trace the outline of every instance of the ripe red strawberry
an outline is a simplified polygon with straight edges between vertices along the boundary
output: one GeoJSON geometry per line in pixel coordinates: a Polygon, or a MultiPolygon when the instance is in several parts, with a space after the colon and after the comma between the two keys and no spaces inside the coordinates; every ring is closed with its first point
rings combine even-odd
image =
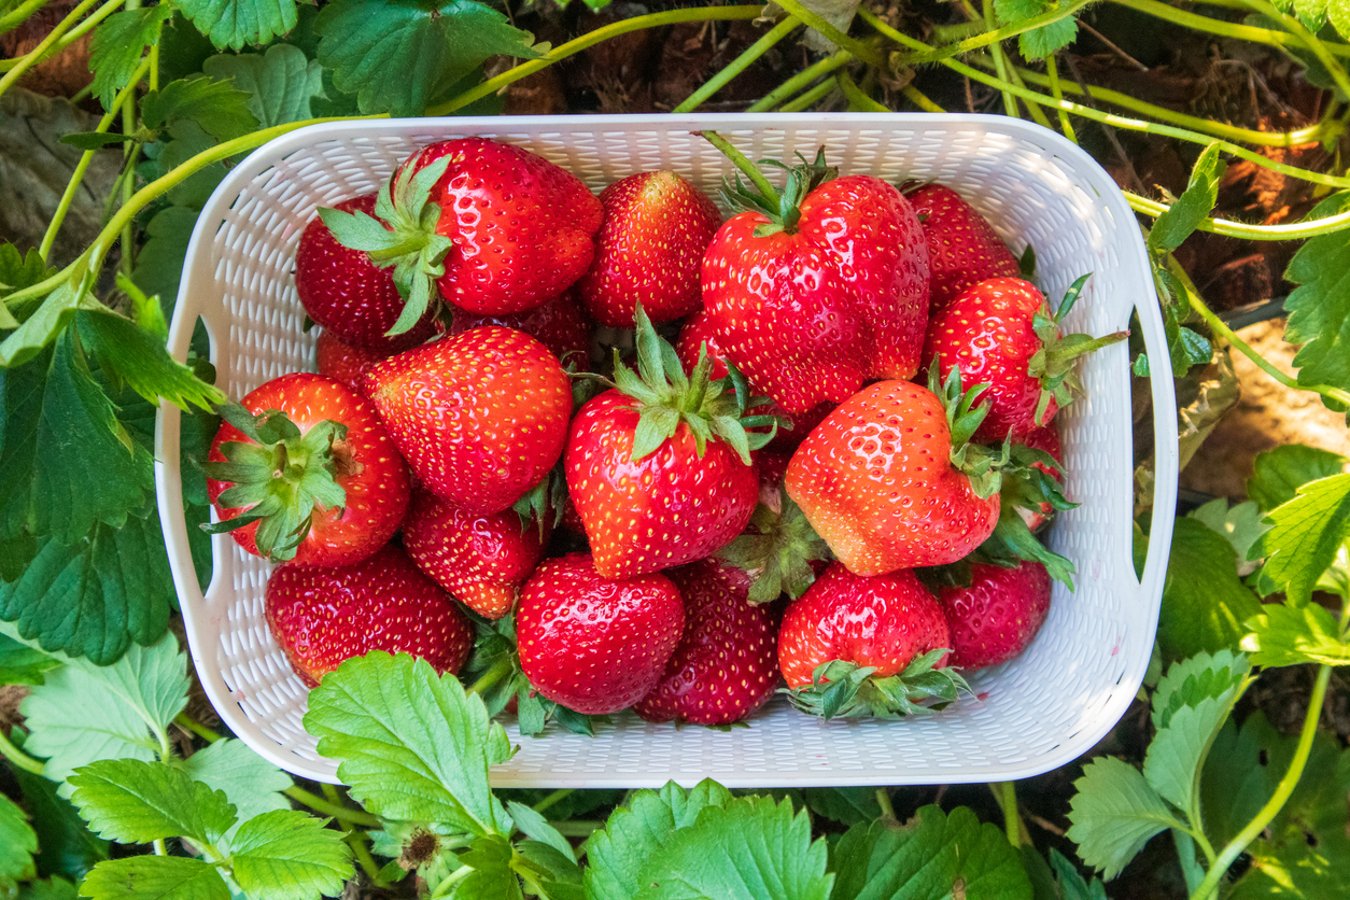
{"type": "Polygon", "coordinates": [[[387,357],[387,353],[366,349],[344,342],[333,333],[324,328],[319,334],[316,344],[316,368],[320,374],[338,381],[360,394],[362,390],[361,383],[365,373],[375,363],[387,357]]]}
{"type": "Polygon", "coordinates": [[[312,373],[293,373],[268,381],[244,397],[240,406],[227,406],[207,457],[208,493],[221,521],[207,530],[229,532],[246,551],[277,562],[292,560],[298,565],[347,566],[373,555],[396,531],[409,502],[410,477],[392,439],[369,403],[339,382],[312,373]]]}
{"type": "Polygon", "coordinates": [[[497,325],[521,331],[539,340],[566,366],[570,364],[581,370],[587,369],[592,326],[578,304],[571,291],[523,313],[497,316],[476,315],[457,308],[453,312],[449,333],[455,334],[487,325],[497,325]]]}
{"type": "Polygon", "coordinates": [[[961,396],[959,381],[953,377],[940,387],[943,396],[911,382],[885,381],[867,387],[834,410],[801,444],[789,465],[786,489],[838,559],[855,575],[877,575],[895,570],[952,563],[966,556],[991,534],[1000,515],[998,463],[992,452],[966,442],[983,415],[983,409],[970,410],[971,391],[961,396]]]}
{"type": "Polygon", "coordinates": [[[749,579],[743,571],[710,558],[670,571],[669,576],[683,595],[685,607],[684,633],[657,686],[635,706],[640,717],[655,722],[677,720],[706,725],[726,724],[744,719],[770,699],[778,679],[775,616],[769,607],[748,602],[749,579]]]}
{"type": "Polygon", "coordinates": [[[599,233],[595,261],[579,284],[579,293],[590,315],[600,324],[622,328],[634,328],[636,304],[640,301],[648,317],[655,323],[672,321],[695,312],[701,305],[699,274],[703,256],[722,219],[717,207],[685,179],[671,171],[642,172],[613,183],[599,195],[605,217],[599,233]]]}
{"type": "Polygon", "coordinates": [[[450,336],[379,362],[366,375],[363,387],[413,471],[429,491],[470,513],[491,514],[508,508],[544,477],[561,455],[572,409],[571,381],[557,360],[538,340],[513,329],[490,326],[450,336]]]}
{"type": "Polygon", "coordinates": [[[986,220],[955,191],[943,185],[930,183],[903,191],[919,218],[927,243],[931,273],[930,288],[932,310],[935,314],[968,287],[980,281],[996,277],[1017,277],[1021,275],[1019,263],[986,220]]]}
{"type": "Polygon", "coordinates": [[[1053,316],[1042,293],[1029,282],[1016,278],[993,278],[973,285],[955,298],[931,320],[924,350],[926,366],[936,361],[942,378],[958,367],[965,385],[988,385],[978,396],[978,402],[989,410],[974,438],[988,442],[1001,441],[1010,434],[1017,440],[1050,421],[1059,407],[1065,405],[1080,386],[1073,371],[1077,358],[1125,337],[1125,331],[1095,339],[1086,334],[1059,335],[1059,322],[1075,302],[1085,282],[1087,275],[1073,285],[1053,316]]]}
{"type": "Polygon", "coordinates": [[[625,578],[688,563],[715,553],[743,530],[754,510],[759,482],[748,452],[768,441],[768,434],[747,434],[746,427],[763,423],[749,415],[727,380],[709,381],[710,360],[706,359],[686,378],[669,344],[659,337],[639,306],[637,336],[638,374],[617,362],[614,387],[585,403],[572,423],[564,462],[568,491],[585,528],[597,569],[605,578],[625,578]]]}
{"type": "Polygon", "coordinates": [[[274,570],[265,589],[265,612],[268,625],[297,674],[311,688],[346,659],[373,651],[404,652],[427,660],[437,671],[457,673],[466,660],[473,641],[473,628],[448,595],[421,573],[398,547],[387,545],[372,557],[356,565],[338,568],[286,565],[274,570]]]}
{"type": "Polygon", "coordinates": [[[835,563],[785,612],[778,640],[778,661],[796,707],[826,717],[863,715],[888,716],[922,711],[917,702],[926,699],[950,702],[964,683],[956,674],[943,671],[951,639],[942,607],[910,570],[863,578],[835,563]]]}
{"type": "Polygon", "coordinates": [[[404,310],[404,301],[397,288],[393,272],[380,266],[364,250],[348,248],[338,241],[330,227],[340,219],[373,215],[376,205],[376,194],[367,194],[338,203],[333,210],[322,210],[306,227],[300,237],[295,263],[296,288],[300,300],[310,318],[346,343],[387,355],[422,343],[434,334],[432,315],[428,313],[413,321],[400,334],[389,336],[404,310]]]}
{"type": "Polygon", "coordinates": [[[1024,561],[1012,568],[983,564],[972,564],[970,585],[947,587],[941,591],[938,598],[945,611],[951,634],[952,664],[967,669],[978,669],[1008,661],[1022,652],[1031,642],[1047,615],[1051,597],[1051,579],[1045,567],[1036,562],[1024,561]]]}
{"type": "Polygon", "coordinates": [[[472,610],[489,619],[499,619],[514,607],[522,584],[534,570],[541,556],[541,538],[538,526],[524,524],[516,512],[509,510],[489,515],[480,515],[464,512],[427,492],[416,491],[403,528],[403,545],[409,556],[420,569],[472,610]]]}
{"type": "Polygon", "coordinates": [[[907,201],[892,185],[867,175],[829,179],[822,153],[812,165],[791,173],[781,198],[758,172],[754,174],[759,194],[740,188],[728,194],[747,208],[722,225],[706,254],[702,272],[703,304],[722,353],[744,373],[749,382],[792,414],[802,414],[823,401],[843,402],[871,378],[908,378],[917,371],[928,310],[928,262],[921,227],[907,201]]]}
{"type": "Polygon", "coordinates": [[[676,586],[663,575],[653,574],[615,581],[601,577],[587,554],[571,554],[543,562],[523,588],[516,619],[520,664],[527,679],[541,695],[573,711],[591,715],[613,713],[628,707],[645,697],[660,680],[682,634],[685,620],[683,601],[676,586]]]}

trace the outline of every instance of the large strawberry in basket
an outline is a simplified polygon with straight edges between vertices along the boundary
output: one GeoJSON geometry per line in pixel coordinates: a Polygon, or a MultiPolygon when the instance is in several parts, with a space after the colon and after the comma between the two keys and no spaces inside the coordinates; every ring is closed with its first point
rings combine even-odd
{"type": "Polygon", "coordinates": [[[796,416],[825,401],[841,403],[872,378],[908,378],[917,372],[929,306],[927,250],[920,223],[901,192],[883,180],[863,175],[839,177],[825,165],[823,149],[814,161],[790,170],[781,194],[719,135],[706,135],[755,181],[753,190],[738,182],[727,191],[727,199],[745,209],[722,225],[705,255],[702,274],[703,300],[709,326],[726,358],[744,372],[751,384],[796,416]]]}

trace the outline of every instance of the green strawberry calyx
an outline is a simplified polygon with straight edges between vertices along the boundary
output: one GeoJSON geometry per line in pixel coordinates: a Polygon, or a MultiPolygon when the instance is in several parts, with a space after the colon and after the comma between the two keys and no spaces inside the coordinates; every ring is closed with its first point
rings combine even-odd
{"type": "Polygon", "coordinates": [[[1013,445],[1009,464],[1003,471],[999,519],[993,532],[975,552],[975,560],[1012,568],[1025,559],[1043,564],[1052,577],[1073,589],[1076,569],[1072,561],[1048,548],[1029,526],[1023,512],[1039,515],[1050,515],[1074,508],[1078,505],[1065,497],[1062,488],[1063,469],[1053,457],[1044,451],[1020,445],[1013,445]]]}
{"type": "Polygon", "coordinates": [[[338,242],[349,248],[365,252],[373,263],[382,268],[391,268],[395,285],[404,300],[404,306],[396,322],[386,334],[392,336],[407,332],[419,322],[433,302],[440,303],[436,280],[444,275],[444,259],[454,245],[449,238],[436,232],[442,209],[431,198],[434,187],[447,170],[453,157],[445,156],[420,168],[410,165],[401,166],[383,185],[377,196],[373,217],[363,212],[345,212],[329,208],[319,209],[320,218],[338,242]]]}
{"type": "Polygon", "coordinates": [[[868,717],[890,719],[934,713],[957,701],[962,694],[974,695],[968,683],[958,670],[950,667],[936,668],[938,662],[951,651],[942,647],[917,655],[899,674],[877,678],[875,668],[841,660],[831,660],[813,670],[811,685],[784,691],[792,705],[800,710],[825,719],[868,717]]]}
{"type": "Polygon", "coordinates": [[[779,424],[778,417],[758,412],[770,402],[767,398],[752,395],[742,374],[729,364],[726,378],[711,379],[712,361],[704,345],[692,373],[687,376],[673,346],[659,335],[640,304],[636,308],[637,371],[623,363],[616,348],[612,386],[634,400],[639,419],[633,437],[632,461],[638,461],[656,451],[684,425],[692,435],[698,457],[702,459],[709,441],[720,440],[732,448],[747,466],[751,464],[750,452],[765,446],[775,435],[779,424]]]}
{"type": "Polygon", "coordinates": [[[764,503],[758,504],[746,531],[720,552],[718,556],[749,574],[751,578],[748,600],[756,604],[774,601],[785,594],[792,599],[800,597],[815,580],[816,575],[811,562],[828,558],[828,547],[810,525],[804,512],[782,491],[781,508],[777,510],[764,503]]]}
{"type": "Polygon", "coordinates": [[[1060,409],[1072,402],[1074,395],[1082,392],[1082,386],[1075,371],[1076,361],[1081,357],[1128,337],[1129,332],[1124,330],[1098,337],[1083,333],[1060,334],[1061,324],[1080,296],[1092,273],[1088,273],[1075,280],[1052,315],[1045,306],[1033,316],[1032,327],[1042,346],[1028,362],[1028,375],[1040,382],[1042,388],[1034,415],[1034,421],[1039,427],[1046,424],[1049,404],[1052,398],[1060,409]]]}
{"type": "Polygon", "coordinates": [[[246,511],[233,518],[202,526],[209,533],[225,533],[256,522],[255,542],[260,555],[276,563],[292,560],[311,529],[315,509],[344,509],[347,495],[337,478],[352,471],[353,460],[345,442],[347,427],[328,419],[303,432],[282,412],[270,409],[254,415],[238,404],[229,403],[218,409],[222,418],[249,439],[245,441],[227,441],[219,447],[226,460],[206,463],[205,470],[210,478],[232,484],[217,498],[221,508],[241,508],[246,511]]]}
{"type": "Polygon", "coordinates": [[[776,160],[762,160],[760,164],[785,170],[786,174],[782,191],[775,189],[762,170],[716,131],[700,131],[693,134],[702,137],[724,154],[751,182],[747,186],[738,175],[725,182],[721,192],[724,202],[732,208],[757,212],[769,219],[754,230],[755,237],[766,237],[778,232],[794,233],[801,216],[800,204],[815,188],[839,175],[837,168],[827,165],[824,147],[819,148],[815,158],[809,161],[799,154],[799,165],[789,166],[776,160]]]}
{"type": "Polygon", "coordinates": [[[953,366],[944,381],[941,376],[935,359],[928,372],[928,387],[944,405],[951,438],[950,463],[968,477],[977,496],[987,498],[1000,491],[1002,483],[1002,471],[1010,461],[1011,446],[1007,440],[997,448],[972,443],[973,436],[988,413],[988,405],[976,402],[990,386],[987,382],[965,389],[958,366],[953,366]]]}

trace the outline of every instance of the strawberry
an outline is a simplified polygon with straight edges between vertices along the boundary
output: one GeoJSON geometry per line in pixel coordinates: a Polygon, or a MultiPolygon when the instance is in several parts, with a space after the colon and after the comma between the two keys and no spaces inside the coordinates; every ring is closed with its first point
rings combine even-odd
{"type": "Polygon", "coordinates": [[[403,528],[403,546],[418,567],[473,611],[489,619],[498,619],[514,608],[522,582],[533,572],[541,556],[541,529],[525,525],[513,510],[487,515],[467,513],[424,491],[416,491],[403,528]]]}
{"type": "Polygon", "coordinates": [[[404,463],[370,403],[337,381],[311,373],[292,373],[267,382],[245,396],[239,406],[229,405],[221,409],[223,420],[212,442],[206,467],[208,493],[221,521],[207,529],[213,532],[229,531],[244,550],[276,562],[291,561],[305,565],[330,566],[350,565],[373,555],[396,531],[409,502],[410,479],[404,463]]]}
{"type": "Polygon", "coordinates": [[[455,308],[448,333],[455,334],[487,325],[497,325],[521,331],[539,340],[566,366],[573,365],[580,369],[588,368],[592,325],[581,310],[571,291],[523,313],[492,316],[472,314],[455,308]]]}
{"type": "Polygon", "coordinates": [[[1043,294],[1029,282],[1016,278],[993,278],[975,284],[956,297],[931,320],[924,350],[926,365],[936,362],[942,378],[958,367],[964,384],[983,386],[977,401],[990,411],[975,434],[976,441],[997,442],[1011,435],[1016,440],[1046,424],[1081,386],[1073,372],[1077,358],[1126,337],[1125,331],[1097,338],[1084,334],[1060,335],[1059,324],[1079,296],[1087,276],[1082,277],[1070,288],[1056,313],[1051,314],[1043,294]]]}
{"type": "Polygon", "coordinates": [[[274,570],[265,588],[265,616],[270,628],[298,676],[311,688],[346,659],[376,650],[407,653],[427,660],[437,671],[457,673],[468,656],[473,637],[472,627],[447,594],[418,570],[401,550],[389,544],[367,560],[355,565],[340,568],[286,565],[274,570]]]}
{"type": "Polygon", "coordinates": [[[743,719],[763,705],[772,695],[778,675],[775,651],[776,620],[770,608],[748,602],[749,578],[740,570],[709,558],[671,571],[669,576],[684,597],[685,623],[683,634],[658,685],[637,704],[636,711],[642,718],[655,722],[677,720],[706,725],[728,724],[743,719]]]}
{"type": "Polygon", "coordinates": [[[320,374],[340,382],[359,394],[362,390],[361,383],[365,373],[375,363],[387,357],[387,353],[366,349],[344,342],[333,333],[324,328],[319,334],[316,344],[316,368],[320,374]]]}
{"type": "Polygon", "coordinates": [[[722,353],[743,372],[750,383],[793,415],[804,413],[823,401],[843,402],[871,378],[909,378],[917,370],[928,309],[928,265],[922,230],[906,199],[892,185],[867,175],[832,178],[821,151],[814,163],[791,171],[782,194],[721,138],[704,133],[752,177],[759,191],[753,193],[738,183],[726,196],[746,209],[722,225],[705,255],[702,272],[703,305],[722,353]]]}
{"type": "Polygon", "coordinates": [[[796,707],[824,717],[870,715],[887,717],[924,711],[919,701],[951,702],[965,683],[955,674],[944,670],[950,644],[948,625],[941,606],[910,570],[863,578],[835,563],[785,611],[778,641],[778,661],[796,707]]]}
{"type": "Polygon", "coordinates": [[[1022,652],[1032,640],[1046,617],[1051,600],[1051,579],[1045,567],[1036,562],[1024,561],[1012,568],[976,563],[971,568],[971,580],[968,585],[947,587],[937,595],[949,623],[953,665],[969,669],[978,669],[1008,661],[1022,652]]]}
{"type": "Polygon", "coordinates": [[[630,706],[646,696],[660,680],[684,630],[685,612],[680,592],[669,578],[655,573],[616,581],[602,577],[587,554],[572,554],[543,562],[523,588],[515,621],[521,669],[540,695],[574,711],[590,715],[613,713],[630,706]]]}
{"type": "MultiPolygon", "coordinates": [[[[1031,460],[1030,467],[1056,482],[1063,482],[1063,455],[1058,427],[1054,422],[1033,430],[1022,438],[1022,445],[1033,451],[1039,451],[1047,454],[1056,465],[1052,466],[1046,462],[1031,460]]],[[[1022,516],[1028,527],[1033,532],[1043,527],[1055,511],[1055,504],[1049,499],[1039,502],[1034,510],[1022,510],[1022,516]]]]}
{"type": "Polygon", "coordinates": [[[955,191],[943,185],[930,183],[902,189],[919,218],[927,243],[931,273],[930,290],[931,309],[935,313],[946,307],[956,296],[975,283],[994,277],[1019,277],[1021,273],[1019,263],[986,220],[955,191]]]}
{"type": "Polygon", "coordinates": [[[377,363],[366,374],[363,387],[415,474],[429,491],[470,513],[485,515],[505,510],[542,479],[561,455],[572,409],[571,381],[557,360],[539,341],[521,332],[497,326],[489,326],[446,337],[377,363]]]}
{"type": "Polygon", "coordinates": [[[616,359],[614,387],[586,402],[571,425],[564,462],[568,491],[585,528],[597,569],[605,578],[626,578],[691,562],[714,553],[740,533],[751,517],[758,493],[758,480],[748,452],[768,442],[770,434],[747,434],[746,427],[765,424],[758,416],[747,416],[741,392],[732,390],[730,379],[710,380],[711,361],[705,355],[691,376],[686,377],[670,345],[659,337],[640,306],[637,313],[637,374],[616,359]]]}
{"type": "Polygon", "coordinates": [[[339,203],[332,209],[320,209],[319,215],[306,226],[300,237],[295,262],[296,292],[309,317],[345,343],[387,355],[422,343],[434,334],[431,314],[420,315],[392,334],[404,310],[404,304],[392,272],[384,268],[361,249],[353,249],[340,243],[333,230],[335,223],[342,234],[341,221],[363,218],[382,234],[393,236],[370,218],[376,209],[377,195],[368,193],[339,203]]]}
{"type": "Polygon", "coordinates": [[[634,328],[636,304],[640,301],[649,318],[656,323],[672,321],[693,313],[701,304],[699,275],[702,258],[722,219],[715,205],[687,181],[671,171],[642,172],[613,183],[599,195],[605,216],[598,236],[596,258],[579,285],[580,296],[591,316],[600,324],[622,328],[634,328]]]}
{"type": "Polygon", "coordinates": [[[869,386],[836,408],[806,439],[792,457],[785,488],[838,559],[855,575],[876,575],[900,569],[947,564],[965,557],[991,534],[999,517],[1000,459],[987,449],[966,443],[984,415],[984,408],[970,409],[974,391],[961,393],[959,378],[954,375],[934,391],[909,382],[885,381],[869,386]]]}

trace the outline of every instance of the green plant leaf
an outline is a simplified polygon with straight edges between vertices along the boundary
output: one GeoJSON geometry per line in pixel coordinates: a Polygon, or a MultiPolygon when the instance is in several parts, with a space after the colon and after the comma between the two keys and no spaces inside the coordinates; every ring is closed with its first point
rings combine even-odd
{"type": "Polygon", "coordinates": [[[1188,814],[1194,821],[1198,814],[1199,779],[1202,766],[1215,736],[1230,712],[1233,697],[1205,698],[1192,705],[1183,706],[1172,715],[1168,726],[1158,731],[1148,748],[1143,765],[1144,778],[1160,796],[1188,814]]]}
{"type": "Polygon", "coordinates": [[[1238,573],[1239,558],[1228,540],[1198,519],[1183,517],[1175,521],[1157,638],[1164,660],[1180,659],[1202,651],[1216,651],[1225,647],[1235,648],[1246,631],[1243,623],[1262,609],[1259,600],[1242,582],[1238,573]]]}
{"type": "Polygon", "coordinates": [[[1269,527],[1264,523],[1262,509],[1253,501],[1247,499],[1230,507],[1225,498],[1216,498],[1187,513],[1189,517],[1202,522],[1212,530],[1226,538],[1236,554],[1239,574],[1245,574],[1244,570],[1255,567],[1250,564],[1244,566],[1244,561],[1248,560],[1253,547],[1269,527]]]}
{"type": "Polygon", "coordinates": [[[467,850],[459,856],[459,864],[470,867],[468,875],[455,882],[453,888],[448,894],[442,893],[439,886],[431,888],[434,893],[456,900],[475,900],[488,897],[504,900],[519,900],[523,897],[518,880],[512,866],[512,844],[502,835],[493,834],[478,837],[471,842],[467,850]]]}
{"type": "Polygon", "coordinates": [[[318,62],[307,59],[303,51],[290,44],[273,44],[263,53],[213,56],[204,63],[203,70],[213,78],[232,83],[248,95],[248,106],[262,128],[312,118],[311,99],[323,95],[322,68],[318,62]]]}
{"type": "MultiPolygon", "coordinates": [[[[1350,39],[1350,3],[1345,0],[1325,0],[1326,18],[1340,36],[1344,39],[1350,39]]],[[[1315,20],[1309,24],[1310,30],[1317,31],[1322,23],[1315,20]]]]}
{"type": "Polygon", "coordinates": [[[185,410],[193,406],[208,411],[227,401],[225,394],[218,388],[201,380],[191,369],[173,359],[168,353],[163,342],[125,317],[106,309],[78,311],[75,322],[84,344],[97,358],[103,371],[120,380],[151,404],[158,404],[162,398],[185,410]]]}
{"type": "Polygon", "coordinates": [[[92,89],[106,111],[111,108],[116,94],[127,85],[148,48],[158,43],[163,22],[172,15],[172,7],[167,4],[118,12],[107,17],[94,31],[90,44],[89,67],[93,73],[92,89]]]}
{"type": "Polygon", "coordinates": [[[170,82],[158,90],[148,92],[141,101],[141,111],[144,125],[156,131],[175,122],[187,121],[192,122],[218,141],[225,141],[257,129],[258,121],[249,108],[249,95],[229,82],[203,76],[195,76],[170,82]]]}
{"type": "MultiPolygon", "coordinates": [[[[1290,344],[1302,345],[1292,362],[1298,369],[1298,382],[1303,385],[1329,385],[1350,390],[1350,330],[1344,326],[1350,319],[1350,229],[1343,228],[1308,239],[1292,258],[1284,277],[1299,286],[1288,295],[1284,305],[1288,315],[1285,338],[1290,344]]],[[[1337,194],[1320,204],[1308,215],[1314,217],[1341,212],[1350,207],[1350,194],[1337,194]]]]}
{"type": "Polygon", "coordinates": [[[144,228],[145,241],[136,256],[132,279],[146,294],[157,295],[171,302],[176,300],[188,244],[200,210],[194,207],[171,205],[157,211],[144,228]]]}
{"type": "Polygon", "coordinates": [[[184,772],[161,762],[136,759],[104,759],[79,768],[67,779],[73,790],[71,800],[94,832],[105,838],[125,843],[148,843],[180,836],[213,844],[219,841],[237,820],[236,810],[223,793],[193,780],[184,772]]]}
{"type": "Polygon", "coordinates": [[[395,116],[420,115],[450,87],[477,69],[490,56],[534,57],[531,35],[516,28],[498,11],[472,0],[335,0],[322,9],[315,25],[320,35],[317,59],[332,71],[334,83],[342,91],[356,95],[360,110],[365,113],[387,112],[395,116]]]}
{"type": "Polygon", "coordinates": [[[0,584],[0,617],[15,622],[20,635],[37,641],[44,650],[87,656],[93,663],[108,664],[118,659],[134,642],[147,644],[165,633],[174,592],[158,517],[154,510],[144,518],[129,517],[120,528],[96,525],[88,536],[67,547],[54,538],[38,541],[34,558],[14,582],[0,584]]]}
{"type": "Polygon", "coordinates": [[[662,853],[677,830],[691,826],[705,808],[724,805],[732,799],[729,791],[712,780],[703,780],[687,791],[674,783],[668,783],[658,791],[644,790],[634,793],[626,803],[611,814],[605,828],[591,835],[585,846],[588,863],[584,877],[587,894],[593,900],[631,900],[639,890],[638,874],[646,862],[662,853]]]}
{"type": "Polygon", "coordinates": [[[241,821],[248,820],[263,813],[291,808],[289,801],[282,792],[293,785],[291,777],[266,761],[241,741],[234,739],[221,739],[194,753],[179,764],[185,773],[195,780],[223,793],[235,806],[241,821]]]}
{"type": "Polygon", "coordinates": [[[37,684],[42,683],[43,673],[59,664],[58,660],[34,648],[6,636],[0,635],[0,685],[37,684]]]}
{"type": "Polygon", "coordinates": [[[1313,604],[1297,607],[1280,604],[1271,604],[1264,607],[1264,612],[1248,621],[1247,626],[1252,632],[1242,640],[1242,649],[1249,653],[1254,664],[1269,667],[1297,665],[1313,663],[1335,666],[1350,665],[1350,644],[1341,638],[1340,629],[1334,617],[1323,607],[1313,604]]]}
{"type": "Polygon", "coordinates": [[[467,694],[454,675],[438,676],[426,661],[377,651],[345,662],[311,692],[304,727],[319,739],[318,752],[339,761],[338,772],[354,799],[380,817],[410,821],[434,822],[457,833],[478,835],[509,834],[513,822],[489,789],[489,768],[508,760],[514,752],[501,725],[491,721],[480,698],[467,694]]]}
{"type": "Polygon", "coordinates": [[[514,845],[515,854],[512,861],[512,868],[521,879],[530,893],[551,900],[585,900],[581,871],[578,864],[551,844],[532,840],[525,840],[514,845]]]}
{"type": "Polygon", "coordinates": [[[33,857],[38,847],[37,838],[24,811],[4,794],[0,794],[0,890],[13,885],[21,878],[31,873],[33,869],[33,857]]]}
{"type": "Polygon", "coordinates": [[[38,838],[39,851],[36,856],[38,872],[45,874],[58,874],[78,882],[94,865],[109,857],[109,843],[90,832],[72,805],[58,794],[58,784],[45,777],[15,769],[13,774],[21,789],[25,804],[32,814],[33,828],[38,838]]]}
{"type": "Polygon", "coordinates": [[[550,846],[572,863],[576,862],[575,852],[565,837],[542,815],[529,806],[513,801],[506,801],[506,807],[516,826],[522,833],[532,840],[550,846]]]}
{"type": "Polygon", "coordinates": [[[1070,804],[1069,819],[1072,824],[1066,835],[1077,845],[1079,855],[1085,863],[1101,871],[1106,879],[1114,878],[1142,849],[1150,839],[1167,828],[1182,827],[1182,823],[1137,769],[1122,760],[1112,757],[1098,757],[1085,766],[1081,777],[1074,782],[1075,792],[1070,804]]]}
{"type": "Polygon", "coordinates": [[[169,856],[137,856],[102,862],[91,871],[80,888],[80,895],[95,900],[230,900],[231,892],[218,871],[210,864],[198,859],[169,856]]]}
{"type": "Polygon", "coordinates": [[[963,896],[971,900],[1029,900],[1033,896],[1031,884],[1017,851],[1010,845],[998,827],[979,821],[970,809],[960,806],[947,815],[934,804],[919,809],[912,821],[901,826],[883,821],[862,822],[849,829],[832,849],[831,867],[838,875],[832,896],[838,900],[938,900],[963,896]]]}
{"type": "Polygon", "coordinates": [[[706,897],[721,900],[758,900],[763,897],[778,900],[827,900],[835,877],[826,873],[827,851],[823,838],[812,842],[810,819],[805,811],[795,812],[789,800],[777,803],[770,797],[744,797],[704,809],[693,825],[676,831],[659,853],[651,856],[641,870],[637,900],[701,900],[706,897]]]}
{"type": "Polygon", "coordinates": [[[63,878],[57,877],[52,877],[44,880],[29,882],[21,886],[18,895],[18,900],[76,900],[77,894],[75,885],[63,878]]]}
{"type": "Polygon", "coordinates": [[[1156,685],[1152,701],[1151,719],[1156,730],[1166,729],[1176,713],[1187,706],[1194,706],[1208,699],[1228,697],[1242,685],[1243,680],[1250,672],[1249,662],[1245,656],[1226,649],[1212,654],[1201,653],[1169,666],[1156,685]]]}
{"type": "MultiPolygon", "coordinates": [[[[1070,16],[1058,21],[1028,31],[1019,36],[1019,51],[1026,60],[1039,60],[1050,56],[1072,43],[1078,34],[1076,17],[1070,16]]],[[[999,25],[1015,25],[1052,10],[1058,5],[1054,0],[994,0],[994,14],[999,25]]]]}
{"type": "Polygon", "coordinates": [[[55,269],[49,267],[36,247],[23,252],[13,244],[6,241],[0,241],[0,295],[16,290],[35,285],[55,273],[55,269]]]}
{"type": "Polygon", "coordinates": [[[1299,487],[1295,497],[1271,511],[1266,518],[1272,526],[1259,543],[1259,554],[1267,558],[1261,574],[1277,590],[1283,590],[1294,605],[1306,603],[1322,575],[1331,567],[1350,539],[1350,472],[1312,481],[1299,487]]]}
{"type": "Polygon", "coordinates": [[[880,818],[882,811],[876,797],[876,789],[868,787],[842,787],[838,788],[806,788],[803,792],[803,799],[813,814],[849,826],[880,818]]]}
{"type": "Polygon", "coordinates": [[[1280,446],[1260,454],[1254,460],[1253,473],[1246,483],[1247,494],[1264,512],[1268,512],[1294,498],[1298,488],[1306,483],[1343,472],[1348,459],[1329,451],[1303,445],[1292,444],[1280,446]]]}
{"type": "Polygon", "coordinates": [[[1218,144],[1210,144],[1200,155],[1193,168],[1186,189],[1155,222],[1148,235],[1148,247],[1158,254],[1170,253],[1179,247],[1196,229],[1213,208],[1217,199],[1218,186],[1226,169],[1226,163],[1220,158],[1218,144]]]}
{"type": "Polygon", "coordinates": [[[315,895],[338,896],[352,871],[350,848],[345,842],[342,832],[324,827],[326,822],[295,809],[266,812],[241,824],[230,842],[232,869],[235,879],[248,897],[260,900],[309,900],[315,895]]]}
{"type": "MultiPolygon", "coordinates": [[[[24,748],[30,753],[47,759],[45,773],[52,779],[64,781],[77,768],[98,760],[125,758],[147,760],[156,758],[170,721],[186,706],[188,684],[185,658],[174,636],[168,633],[151,647],[132,645],[117,662],[103,667],[84,659],[72,659],[46,675],[44,684],[34,687],[20,706],[31,734],[24,748]]],[[[0,625],[0,630],[13,627],[0,625]]]]}
{"type": "Polygon", "coordinates": [[[268,43],[275,37],[286,34],[297,25],[297,5],[295,0],[175,0],[174,5],[219,49],[239,49],[247,45],[258,45],[268,43]]]}

